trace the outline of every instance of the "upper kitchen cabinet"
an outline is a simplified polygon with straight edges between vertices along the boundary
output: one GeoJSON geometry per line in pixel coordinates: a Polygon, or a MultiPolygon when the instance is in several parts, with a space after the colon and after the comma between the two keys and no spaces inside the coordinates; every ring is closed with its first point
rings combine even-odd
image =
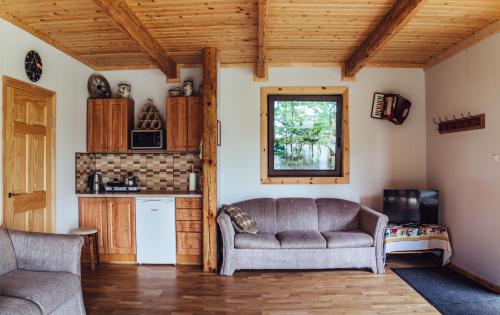
{"type": "Polygon", "coordinates": [[[167,151],[172,152],[195,152],[199,151],[199,147],[202,139],[202,123],[203,125],[202,115],[201,96],[189,96],[187,97],[167,97],[167,124],[167,151]]]}
{"type": "Polygon", "coordinates": [[[87,152],[128,152],[128,142],[130,130],[132,129],[134,117],[134,101],[123,97],[122,99],[89,99],[87,106],[87,152]]]}

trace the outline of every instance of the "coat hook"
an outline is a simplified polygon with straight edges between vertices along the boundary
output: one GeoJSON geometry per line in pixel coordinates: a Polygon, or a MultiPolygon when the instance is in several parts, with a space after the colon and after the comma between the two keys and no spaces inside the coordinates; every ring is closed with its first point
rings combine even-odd
{"type": "Polygon", "coordinates": [[[465,119],[466,118],[464,114],[462,113],[460,114],[462,119],[465,119]]]}
{"type": "Polygon", "coordinates": [[[452,116],[455,121],[457,119],[454,113],[453,116],[452,116]]]}
{"type": "Polygon", "coordinates": [[[468,112],[469,118],[472,118],[473,117],[470,112],[468,112]]]}
{"type": "Polygon", "coordinates": [[[448,117],[446,115],[445,117],[445,122],[449,121],[448,120],[448,117]]]}
{"type": "Polygon", "coordinates": [[[439,127],[439,121],[438,123],[434,117],[432,120],[434,124],[438,125],[439,127]]]}

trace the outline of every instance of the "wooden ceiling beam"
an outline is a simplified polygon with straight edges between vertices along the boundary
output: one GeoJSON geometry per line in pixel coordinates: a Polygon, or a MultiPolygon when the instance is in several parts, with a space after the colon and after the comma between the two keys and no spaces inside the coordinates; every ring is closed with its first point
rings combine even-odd
{"type": "Polygon", "coordinates": [[[268,23],[268,0],[258,0],[258,55],[254,75],[254,81],[268,81],[268,65],[266,62],[266,42],[268,23]]]}
{"type": "Polygon", "coordinates": [[[147,53],[151,62],[157,66],[167,77],[169,81],[179,79],[177,66],[175,62],[161,46],[158,42],[144,26],[135,14],[125,2],[124,0],[93,0],[96,4],[110,16],[130,37],[133,40],[147,53]]]}
{"type": "Polygon", "coordinates": [[[421,6],[425,0],[397,0],[397,1],[369,35],[347,60],[343,66],[342,75],[343,80],[352,80],[358,71],[369,62],[370,58],[374,56],[377,51],[391,38],[411,19],[421,6]]]}

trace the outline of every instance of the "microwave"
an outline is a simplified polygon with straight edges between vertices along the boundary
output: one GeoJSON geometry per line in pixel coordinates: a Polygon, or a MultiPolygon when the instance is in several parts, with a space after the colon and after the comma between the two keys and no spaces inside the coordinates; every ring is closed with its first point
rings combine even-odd
{"type": "Polygon", "coordinates": [[[131,130],[131,149],[162,149],[165,147],[164,134],[164,130],[131,130]]]}

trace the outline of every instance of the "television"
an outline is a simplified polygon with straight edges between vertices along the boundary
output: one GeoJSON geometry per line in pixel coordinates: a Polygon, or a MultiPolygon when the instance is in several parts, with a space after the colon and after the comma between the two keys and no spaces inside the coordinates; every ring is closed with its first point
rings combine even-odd
{"type": "Polygon", "coordinates": [[[383,213],[388,216],[390,223],[403,224],[438,224],[439,194],[437,190],[408,190],[384,189],[383,208],[383,213]]]}

